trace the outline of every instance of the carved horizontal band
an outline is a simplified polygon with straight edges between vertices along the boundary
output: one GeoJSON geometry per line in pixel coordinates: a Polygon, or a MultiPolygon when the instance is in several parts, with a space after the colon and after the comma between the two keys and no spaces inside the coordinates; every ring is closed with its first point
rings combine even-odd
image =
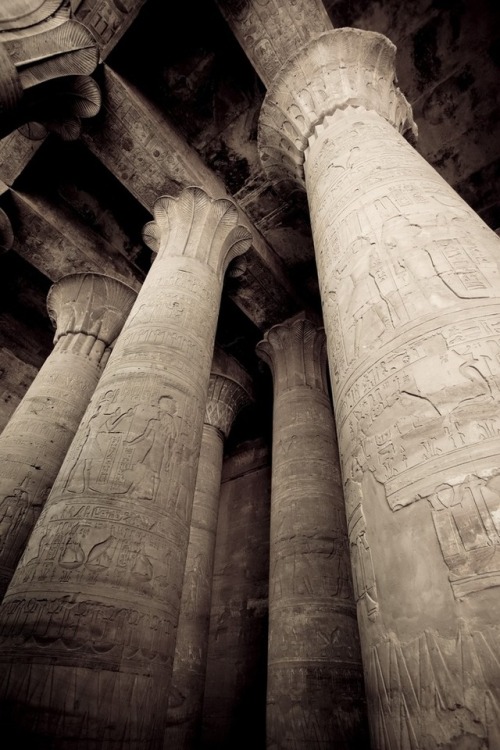
{"type": "Polygon", "coordinates": [[[323,34],[305,46],[283,66],[266,95],[260,116],[258,141],[262,164],[269,178],[279,180],[291,179],[303,185],[305,154],[315,130],[328,115],[351,106],[374,110],[404,134],[417,134],[410,106],[396,84],[394,60],[397,48],[382,34],[343,27],[323,34]]]}

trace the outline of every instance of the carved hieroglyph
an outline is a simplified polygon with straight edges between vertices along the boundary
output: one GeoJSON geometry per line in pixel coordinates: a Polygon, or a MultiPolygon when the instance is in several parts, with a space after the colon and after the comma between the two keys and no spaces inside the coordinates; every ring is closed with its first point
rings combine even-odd
{"type": "Polygon", "coordinates": [[[25,0],[7,0],[7,6],[0,9],[0,138],[23,125],[23,133],[31,138],[41,139],[50,131],[58,133],[64,140],[74,140],[80,135],[80,120],[96,115],[100,106],[100,90],[90,75],[99,63],[99,54],[94,37],[85,26],[69,18],[67,8],[55,13],[63,3],[59,0],[32,2],[25,0]]]}
{"type": "Polygon", "coordinates": [[[200,188],[188,188],[176,199],[161,197],[155,206],[155,222],[146,226],[146,235],[159,251],[109,360],[12,581],[0,612],[2,678],[0,693],[3,706],[8,705],[14,732],[28,738],[42,731],[49,745],[67,747],[77,733],[80,744],[90,746],[97,736],[103,745],[158,748],[162,745],[191,512],[223,275],[229,260],[248,249],[250,235],[239,225],[237,208],[229,201],[214,201],[200,188]]]}
{"type": "Polygon", "coordinates": [[[217,0],[218,6],[247,55],[257,73],[266,86],[270,84],[284,63],[303,45],[319,34],[332,28],[330,20],[322,0],[217,0]]]}
{"type": "Polygon", "coordinates": [[[251,383],[248,376],[234,361],[216,351],[210,379],[194,499],[179,618],[168,713],[168,728],[165,735],[165,748],[189,749],[197,746],[201,725],[205,680],[212,592],[212,582],[224,442],[238,413],[251,399],[251,383]]]}
{"type": "Polygon", "coordinates": [[[325,333],[308,320],[301,317],[271,328],[256,351],[272,368],[274,383],[273,438],[270,554],[267,720],[268,747],[304,749],[326,747],[351,748],[366,747],[367,737],[361,657],[349,559],[348,541],[333,416],[326,383],[325,333]]]}
{"type": "Polygon", "coordinates": [[[65,276],[51,288],[48,298],[48,312],[56,327],[54,348],[0,436],[0,600],[4,594],[91,397],[110,353],[110,347],[118,336],[137,294],[120,281],[103,275],[86,273],[65,276]]]}
{"type": "Polygon", "coordinates": [[[135,19],[146,0],[100,0],[96,2],[92,0],[70,0],[73,13],[76,19],[83,23],[91,31],[99,46],[101,58],[106,59],[109,54],[135,19]]]}
{"type": "Polygon", "coordinates": [[[382,35],[343,28],[321,36],[282,69],[268,93],[261,115],[260,139],[263,162],[275,178],[305,181],[310,206],[337,421],[367,683],[374,748],[434,748],[438,746],[498,747],[500,599],[500,240],[398,133],[412,132],[411,109],[394,82],[394,46],[382,35]]]}

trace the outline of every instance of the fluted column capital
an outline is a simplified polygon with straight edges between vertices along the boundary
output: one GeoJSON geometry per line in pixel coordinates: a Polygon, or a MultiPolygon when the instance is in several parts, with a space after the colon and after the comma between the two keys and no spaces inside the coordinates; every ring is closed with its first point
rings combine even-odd
{"type": "Polygon", "coordinates": [[[307,43],[310,39],[332,27],[329,17],[322,0],[257,0],[217,0],[218,7],[247,55],[255,70],[265,85],[269,86],[282,66],[295,52],[297,47],[307,43]]]}
{"type": "Polygon", "coordinates": [[[205,416],[205,424],[213,426],[221,432],[223,436],[227,438],[234,420],[241,409],[250,403],[253,398],[253,390],[250,377],[236,361],[216,349],[209,384],[205,416]]]}
{"type": "Polygon", "coordinates": [[[165,254],[173,256],[183,256],[199,260],[213,269],[221,279],[231,260],[245,252],[250,246],[252,237],[249,231],[241,223],[238,209],[232,201],[225,199],[214,199],[200,187],[187,187],[177,197],[163,196],[157,199],[154,206],[154,220],[145,225],[143,234],[144,240],[149,247],[160,256],[165,254]]]}
{"type": "Polygon", "coordinates": [[[304,163],[308,147],[329,118],[337,111],[352,107],[359,107],[377,112],[403,134],[416,135],[416,127],[413,121],[411,107],[396,84],[395,63],[396,46],[382,34],[350,28],[340,28],[321,34],[299,50],[281,69],[268,90],[261,110],[258,141],[262,164],[269,177],[277,181],[290,180],[304,184],[304,163]]]}
{"type": "MultiPolygon", "coordinates": [[[[55,17],[48,24],[44,15],[20,13],[16,19],[14,11],[8,22],[0,18],[0,29],[2,36],[0,47],[0,138],[22,125],[22,133],[35,140],[44,137],[48,131],[56,132],[65,140],[74,140],[80,135],[80,119],[95,116],[99,110],[101,102],[100,89],[91,76],[99,62],[99,53],[94,37],[84,25],[63,15],[55,17]]],[[[52,2],[51,14],[57,9],[52,2]]]]}
{"type": "Polygon", "coordinates": [[[48,314],[56,329],[54,340],[55,344],[63,335],[81,333],[100,339],[107,347],[111,345],[119,334],[136,298],[137,294],[131,287],[116,279],[102,274],[90,273],[78,273],[64,276],[49,289],[47,301],[48,314]]]}
{"type": "Polygon", "coordinates": [[[320,389],[327,393],[326,368],[326,342],[324,330],[302,314],[272,327],[265,335],[263,339],[257,346],[256,351],[258,356],[268,364],[273,374],[275,386],[282,390],[297,386],[306,386],[320,389]]]}

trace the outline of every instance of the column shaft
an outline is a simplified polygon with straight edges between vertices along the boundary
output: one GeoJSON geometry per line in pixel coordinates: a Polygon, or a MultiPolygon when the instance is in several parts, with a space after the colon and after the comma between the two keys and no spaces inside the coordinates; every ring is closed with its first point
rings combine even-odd
{"type": "Polygon", "coordinates": [[[375,113],[352,109],[334,114],[310,149],[305,167],[335,397],[358,599],[360,609],[375,748],[396,747],[400,736],[416,737],[425,749],[473,734],[491,743],[500,699],[500,668],[486,653],[498,653],[500,644],[498,590],[500,574],[500,362],[497,329],[500,324],[500,241],[385,120],[375,113]],[[382,682],[391,687],[386,697],[379,690],[382,682]],[[329,164],[344,167],[328,171],[329,164]]]}
{"type": "Polygon", "coordinates": [[[55,748],[84,747],[161,748],[163,736],[188,535],[212,353],[224,270],[228,259],[248,248],[250,237],[237,223],[237,211],[229,201],[212,201],[201,189],[189,188],[175,199],[161,198],[155,206],[156,221],[146,230],[159,252],[119,338],[14,577],[0,613],[3,671],[1,694],[15,732],[55,748]]]}
{"type": "Polygon", "coordinates": [[[135,299],[135,292],[117,280],[96,274],[76,274],[64,278],[53,287],[49,295],[49,311],[57,321],[56,344],[0,436],[0,573],[0,599],[2,598],[92,395],[109,354],[109,347],[116,337],[135,299]]]}
{"type": "Polygon", "coordinates": [[[201,726],[207,656],[215,548],[223,456],[223,443],[239,410],[249,402],[252,389],[250,379],[244,370],[231,358],[216,349],[209,385],[190,531],[181,601],[169,704],[168,727],[165,737],[165,749],[170,747],[191,749],[198,745],[201,726]]]}
{"type": "Polygon", "coordinates": [[[352,29],[339,29],[316,38],[283,68],[267,95],[261,118],[262,159],[276,179],[305,180],[310,208],[336,413],[374,749],[497,746],[500,720],[500,602],[500,362],[498,336],[500,321],[500,240],[397,132],[415,132],[409,105],[395,84],[394,47],[383,35],[352,29]],[[296,93],[309,88],[310,100],[296,93]]]}
{"type": "Polygon", "coordinates": [[[347,531],[333,417],[322,370],[324,366],[323,337],[308,321],[298,320],[290,325],[273,328],[257,351],[272,363],[274,378],[273,444],[270,553],[267,747],[306,749],[318,747],[357,748],[366,746],[362,668],[349,561],[347,531]]]}
{"type": "Polygon", "coordinates": [[[165,738],[165,748],[194,748],[199,739],[205,680],[214,557],[223,454],[223,435],[215,426],[204,423],[198,473],[194,500],[179,619],[169,706],[169,725],[165,738]]]}

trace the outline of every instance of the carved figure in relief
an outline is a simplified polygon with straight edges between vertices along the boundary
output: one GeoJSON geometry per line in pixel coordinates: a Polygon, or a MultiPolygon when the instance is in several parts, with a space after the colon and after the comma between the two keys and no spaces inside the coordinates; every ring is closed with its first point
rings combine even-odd
{"type": "Polygon", "coordinates": [[[355,453],[351,460],[351,472],[345,483],[345,493],[348,531],[351,548],[351,560],[355,597],[357,602],[364,602],[368,618],[373,621],[377,618],[379,609],[375,575],[369,542],[368,542],[366,522],[362,506],[363,495],[362,491],[363,471],[359,458],[355,453]]]}
{"type": "Polygon", "coordinates": [[[131,466],[123,471],[124,478],[130,481],[129,491],[138,492],[140,497],[146,499],[155,501],[160,479],[164,464],[171,458],[177,432],[175,417],[177,411],[175,402],[171,396],[166,395],[159,398],[157,407],[151,410],[150,415],[141,433],[130,440],[126,440],[128,446],[135,446],[130,462],[131,466]]]}
{"type": "Polygon", "coordinates": [[[426,498],[431,505],[434,524],[444,559],[450,570],[450,582],[457,598],[490,587],[500,585],[500,475],[488,479],[470,475],[465,482],[456,485],[441,484],[426,498]]]}
{"type": "Polygon", "coordinates": [[[23,527],[29,525],[30,529],[34,526],[37,514],[36,509],[30,502],[30,495],[22,485],[13,489],[13,494],[5,496],[0,504],[0,550],[3,549],[7,542],[14,549],[19,548],[14,537],[18,535],[24,536],[23,527]]]}
{"type": "Polygon", "coordinates": [[[348,544],[343,532],[333,537],[333,547],[331,556],[334,560],[335,568],[334,576],[335,584],[335,588],[331,591],[331,595],[335,597],[343,598],[348,600],[352,598],[352,591],[348,544]]]}
{"type": "Polygon", "coordinates": [[[418,224],[412,224],[406,217],[398,216],[387,220],[383,225],[382,240],[392,261],[392,265],[397,285],[403,300],[409,320],[417,313],[421,314],[427,312],[430,305],[435,308],[441,309],[457,303],[457,296],[439,275],[434,263],[432,253],[432,236],[418,224]]]}
{"type": "Polygon", "coordinates": [[[106,449],[102,442],[102,435],[108,433],[104,426],[111,420],[120,416],[118,406],[113,410],[111,406],[115,397],[115,392],[109,390],[99,400],[93,413],[86,426],[82,441],[72,466],[69,471],[66,483],[66,488],[69,493],[85,492],[88,484],[89,465],[88,467],[89,459],[85,459],[84,463],[80,467],[80,459],[92,433],[95,433],[95,446],[98,452],[102,454],[106,449]],[[78,482],[78,474],[81,473],[80,482],[78,482]]]}
{"type": "Polygon", "coordinates": [[[338,288],[334,293],[346,320],[353,320],[353,342],[350,360],[356,359],[359,355],[362,347],[380,337],[386,330],[394,327],[387,302],[381,297],[379,289],[374,278],[373,265],[377,265],[377,261],[374,244],[366,237],[358,237],[351,245],[348,255],[347,266],[340,270],[340,280],[338,288]]]}

